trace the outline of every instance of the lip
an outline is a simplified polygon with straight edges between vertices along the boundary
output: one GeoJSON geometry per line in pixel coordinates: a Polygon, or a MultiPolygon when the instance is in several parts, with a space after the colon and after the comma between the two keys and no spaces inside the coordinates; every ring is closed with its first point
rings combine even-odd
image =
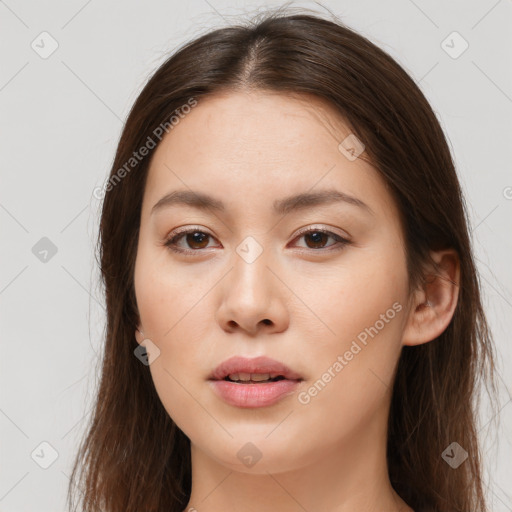
{"type": "Polygon", "coordinates": [[[284,364],[274,359],[263,356],[252,358],[248,358],[237,356],[233,356],[223,362],[215,368],[209,378],[213,380],[221,380],[230,374],[239,373],[277,373],[290,380],[295,380],[302,379],[302,376],[292,370],[284,364]]]}
{"type": "Polygon", "coordinates": [[[229,404],[237,407],[246,408],[266,407],[274,404],[294,392],[303,379],[300,375],[279,361],[263,356],[252,358],[234,356],[225,361],[215,368],[209,378],[209,383],[220,398],[229,404]],[[244,384],[224,380],[226,376],[235,373],[275,373],[281,375],[284,379],[272,382],[244,384]]]}

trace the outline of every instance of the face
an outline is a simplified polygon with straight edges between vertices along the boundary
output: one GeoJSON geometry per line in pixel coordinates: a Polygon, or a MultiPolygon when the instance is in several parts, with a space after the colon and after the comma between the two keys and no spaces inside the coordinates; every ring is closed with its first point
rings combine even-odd
{"type": "Polygon", "coordinates": [[[275,94],[250,92],[203,98],[164,138],[153,155],[144,194],[134,280],[140,322],[151,358],[158,353],[149,367],[158,394],[169,415],[191,440],[193,449],[228,469],[255,473],[278,472],[301,468],[339,450],[369,450],[383,444],[393,376],[401,348],[407,312],[408,274],[398,210],[377,171],[360,157],[349,129],[329,106],[312,97],[293,98],[275,94]],[[265,356],[285,365],[296,374],[273,383],[233,383],[209,380],[216,367],[235,355],[250,359],[265,356]],[[164,197],[175,192],[192,192],[212,197],[215,203],[194,205],[164,197]],[[243,455],[261,458],[252,468],[243,455]],[[300,202],[289,198],[308,193],[300,202]],[[343,140],[348,152],[338,147],[343,140]]]}

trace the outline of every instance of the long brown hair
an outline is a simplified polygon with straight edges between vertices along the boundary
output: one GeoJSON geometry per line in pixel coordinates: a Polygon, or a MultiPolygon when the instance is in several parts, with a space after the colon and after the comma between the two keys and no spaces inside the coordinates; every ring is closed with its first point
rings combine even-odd
{"type": "Polygon", "coordinates": [[[134,163],[132,154],[151,140],[158,145],[163,125],[167,134],[172,128],[171,118],[185,106],[217,93],[251,89],[292,95],[311,94],[327,101],[365,145],[367,158],[383,177],[399,208],[403,228],[411,290],[424,280],[424,270],[430,249],[453,248],[458,252],[461,266],[458,303],[449,327],[433,342],[403,349],[398,364],[389,418],[387,451],[390,481],[397,492],[415,510],[470,512],[486,510],[476,426],[477,383],[493,380],[494,351],[480,296],[480,285],[468,233],[467,211],[447,142],[434,112],[414,81],[391,56],[339,21],[305,13],[286,14],[277,10],[249,23],[211,31],[186,44],[164,62],[151,77],[133,105],[121,136],[104,198],[98,243],[102,282],[106,295],[107,326],[99,388],[90,424],[76,456],[67,497],[72,505],[77,477],[85,512],[182,511],[188,502],[191,488],[190,441],[171,419],[158,398],[148,367],[133,356],[137,345],[134,333],[139,320],[134,291],[134,271],[143,194],[152,152],[134,163]],[[467,460],[455,470],[442,459],[442,452],[454,441],[470,454],[467,460]]]}

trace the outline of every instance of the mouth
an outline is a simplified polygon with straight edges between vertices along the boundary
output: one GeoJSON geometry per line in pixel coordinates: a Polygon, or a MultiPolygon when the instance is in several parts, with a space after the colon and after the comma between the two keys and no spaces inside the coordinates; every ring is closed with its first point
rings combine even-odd
{"type": "Polygon", "coordinates": [[[295,392],[298,386],[304,379],[297,373],[278,361],[265,357],[249,359],[241,357],[232,357],[219,365],[212,373],[209,378],[210,385],[221,399],[230,405],[243,408],[266,407],[274,404],[295,392]]]}
{"type": "Polygon", "coordinates": [[[274,382],[287,379],[282,375],[278,375],[266,373],[266,374],[255,373],[251,374],[247,373],[235,373],[227,376],[222,380],[235,383],[242,384],[258,384],[270,382],[274,382]]]}
{"type": "Polygon", "coordinates": [[[223,362],[215,368],[208,378],[211,380],[227,380],[246,383],[247,382],[260,382],[278,379],[299,380],[303,380],[301,375],[291,369],[283,363],[265,356],[253,358],[249,358],[238,356],[233,356],[223,362]]]}

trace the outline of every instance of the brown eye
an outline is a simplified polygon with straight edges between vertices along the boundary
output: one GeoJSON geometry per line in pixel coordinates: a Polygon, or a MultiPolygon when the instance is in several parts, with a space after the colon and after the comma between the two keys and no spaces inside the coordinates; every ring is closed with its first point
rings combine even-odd
{"type": "Polygon", "coordinates": [[[318,248],[322,248],[330,237],[330,236],[323,232],[319,231],[312,231],[304,235],[303,235],[306,241],[311,239],[311,245],[307,244],[309,248],[317,249],[318,248]]]}
{"type": "MultiPolygon", "coordinates": [[[[197,229],[189,229],[181,232],[169,238],[164,244],[168,248],[174,252],[184,254],[193,255],[197,255],[201,254],[202,250],[211,247],[208,242],[214,237],[210,234],[197,229]]],[[[345,246],[350,244],[350,241],[330,231],[321,229],[312,229],[302,232],[296,239],[304,239],[307,245],[300,247],[321,253],[327,251],[341,249],[345,246]],[[334,243],[327,245],[328,239],[333,239],[334,243]]]]}
{"type": "Polygon", "coordinates": [[[197,231],[185,234],[185,238],[186,242],[190,248],[195,249],[202,249],[207,248],[209,235],[205,233],[197,231]]]}
{"type": "Polygon", "coordinates": [[[174,252],[189,254],[208,248],[209,244],[209,240],[213,236],[209,234],[196,229],[189,229],[191,230],[181,232],[167,240],[164,245],[174,252]],[[185,247],[184,245],[180,242],[185,242],[185,247]]]}
{"type": "Polygon", "coordinates": [[[305,239],[306,245],[298,246],[303,248],[321,251],[322,249],[329,250],[334,247],[332,250],[340,249],[351,243],[350,240],[344,238],[330,231],[316,228],[318,229],[311,229],[307,231],[303,231],[296,239],[305,239]],[[332,239],[336,242],[326,245],[329,239],[332,239]]]}

